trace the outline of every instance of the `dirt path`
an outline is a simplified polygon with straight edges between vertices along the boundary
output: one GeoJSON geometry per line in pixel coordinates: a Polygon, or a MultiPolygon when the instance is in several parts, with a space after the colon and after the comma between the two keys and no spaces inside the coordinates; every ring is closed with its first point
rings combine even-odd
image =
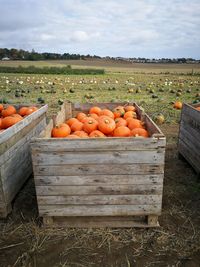
{"type": "Polygon", "coordinates": [[[0,221],[0,266],[22,266],[27,267],[31,266],[44,267],[58,266],[72,267],[88,267],[92,266],[97,267],[128,267],[133,266],[140,267],[152,267],[156,266],[161,267],[173,266],[196,267],[200,266],[200,182],[190,166],[185,161],[178,159],[176,143],[177,139],[178,126],[172,126],[166,125],[161,128],[167,136],[168,140],[166,155],[163,206],[163,211],[160,220],[161,227],[157,229],[90,229],[86,230],[82,229],[61,229],[53,230],[40,227],[40,222],[37,218],[37,208],[34,187],[33,178],[30,178],[15,200],[13,213],[4,221],[0,221]]]}

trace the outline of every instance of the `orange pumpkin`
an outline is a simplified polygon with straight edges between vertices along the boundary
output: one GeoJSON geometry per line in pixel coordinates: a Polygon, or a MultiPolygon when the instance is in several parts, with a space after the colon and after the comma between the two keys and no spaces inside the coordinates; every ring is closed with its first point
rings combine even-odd
{"type": "Polygon", "coordinates": [[[137,116],[136,112],[132,111],[127,111],[124,115],[124,119],[127,119],[129,117],[133,118],[137,118],[137,116]]]}
{"type": "Polygon", "coordinates": [[[134,111],[135,113],[136,109],[134,106],[131,105],[127,105],[129,106],[124,106],[124,108],[126,112],[130,111],[134,111]]]}
{"type": "Polygon", "coordinates": [[[119,118],[123,116],[124,116],[125,112],[124,107],[123,106],[119,106],[117,107],[113,110],[114,118],[119,118]]]}
{"type": "Polygon", "coordinates": [[[77,120],[77,121],[74,122],[71,126],[71,128],[72,132],[79,131],[81,131],[83,128],[83,123],[77,120]]]}
{"type": "Polygon", "coordinates": [[[0,113],[4,108],[3,104],[0,104],[0,113]]]}
{"type": "Polygon", "coordinates": [[[131,132],[129,128],[125,126],[121,126],[117,127],[114,131],[113,136],[116,137],[129,137],[131,132]]]}
{"type": "Polygon", "coordinates": [[[99,138],[106,137],[102,132],[98,130],[96,130],[92,131],[89,135],[89,137],[94,138],[99,138]]]}
{"type": "Polygon", "coordinates": [[[79,136],[77,137],[86,137],[87,139],[88,135],[85,131],[80,130],[82,131],[76,131],[72,134],[79,136]]]}
{"type": "Polygon", "coordinates": [[[0,118],[0,130],[1,128],[2,122],[2,118],[0,118]]]}
{"type": "Polygon", "coordinates": [[[173,106],[174,108],[178,109],[182,109],[182,102],[178,101],[176,101],[173,106]]]}
{"type": "Polygon", "coordinates": [[[1,122],[1,127],[2,129],[6,129],[12,126],[23,119],[19,114],[12,114],[12,115],[4,117],[1,122]],[[19,116],[16,116],[17,115],[19,116]]]}
{"type": "Polygon", "coordinates": [[[74,134],[71,134],[66,137],[67,138],[72,139],[76,139],[80,137],[74,134]]]}
{"type": "Polygon", "coordinates": [[[37,110],[37,108],[35,107],[28,107],[26,114],[26,116],[30,115],[31,114],[37,110]]]}
{"type": "Polygon", "coordinates": [[[108,109],[105,109],[101,110],[101,111],[99,115],[100,116],[107,116],[113,119],[114,119],[114,115],[113,112],[108,109]]]}
{"type": "Polygon", "coordinates": [[[126,120],[122,118],[117,118],[116,120],[115,118],[116,128],[120,126],[127,126],[127,124],[128,124],[126,120]]]}
{"type": "Polygon", "coordinates": [[[196,110],[200,111],[200,106],[195,108],[197,109],[196,110]]]}
{"type": "Polygon", "coordinates": [[[63,138],[69,136],[69,134],[71,133],[71,129],[70,128],[67,124],[63,125],[62,123],[62,125],[54,127],[52,130],[52,134],[51,132],[52,137],[59,138],[63,138]]]}
{"type": "Polygon", "coordinates": [[[11,105],[7,107],[8,108],[3,109],[1,113],[3,117],[6,117],[12,115],[16,113],[16,110],[14,106],[11,105]]]}
{"type": "Polygon", "coordinates": [[[130,130],[134,129],[135,128],[144,128],[143,125],[142,121],[137,119],[133,119],[129,121],[128,126],[130,130]]]}
{"type": "Polygon", "coordinates": [[[129,135],[136,137],[145,137],[143,138],[149,137],[149,135],[148,131],[142,128],[134,128],[131,132],[131,134],[129,135]]]}
{"type": "Polygon", "coordinates": [[[111,117],[107,116],[100,116],[98,120],[99,124],[98,123],[98,128],[102,133],[106,134],[110,134],[114,130],[116,126],[115,122],[111,117]]]}
{"type": "Polygon", "coordinates": [[[21,107],[18,112],[21,116],[23,116],[27,115],[28,109],[28,107],[21,107]]]}
{"type": "Polygon", "coordinates": [[[91,107],[89,111],[89,114],[93,114],[94,113],[98,115],[100,114],[101,110],[102,109],[96,106],[92,107],[91,107]]]}
{"type": "Polygon", "coordinates": [[[95,119],[96,120],[98,120],[99,116],[95,113],[90,113],[92,114],[88,114],[88,117],[91,117],[95,119]]]}
{"type": "Polygon", "coordinates": [[[89,134],[93,131],[96,130],[97,130],[98,124],[98,123],[95,119],[91,117],[89,120],[83,123],[83,130],[89,134]]]}
{"type": "Polygon", "coordinates": [[[81,112],[77,114],[76,118],[80,121],[81,121],[86,117],[88,116],[84,113],[82,112],[81,112]]]}
{"type": "Polygon", "coordinates": [[[71,127],[71,126],[74,122],[78,122],[79,120],[75,118],[71,118],[67,120],[66,123],[67,124],[71,127]]]}

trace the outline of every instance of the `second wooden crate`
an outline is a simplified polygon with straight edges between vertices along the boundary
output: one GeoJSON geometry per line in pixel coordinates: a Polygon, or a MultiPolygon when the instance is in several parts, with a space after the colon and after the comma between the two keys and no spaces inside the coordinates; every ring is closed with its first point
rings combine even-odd
{"type": "MultiPolygon", "coordinates": [[[[166,140],[164,135],[149,117],[135,104],[138,116],[144,120],[151,137],[147,138],[107,138],[67,139],[51,138],[51,131],[54,125],[62,123],[68,118],[75,116],[79,112],[87,112],[93,104],[77,104],[65,103],[58,114],[49,124],[43,134],[43,138],[36,138],[31,142],[33,164],[39,215],[43,217],[44,223],[52,223],[72,227],[128,227],[139,226],[145,227],[158,226],[158,217],[161,213],[164,170],[164,161],[166,140]]],[[[99,107],[112,109],[118,105],[122,105],[122,103],[100,103],[99,107]]]]}

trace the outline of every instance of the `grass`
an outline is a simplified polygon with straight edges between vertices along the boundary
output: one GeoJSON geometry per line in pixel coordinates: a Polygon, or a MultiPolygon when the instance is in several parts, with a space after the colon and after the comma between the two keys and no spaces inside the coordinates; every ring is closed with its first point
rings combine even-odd
{"type": "Polygon", "coordinates": [[[0,99],[4,98],[11,103],[36,103],[39,97],[49,104],[49,115],[53,111],[58,111],[58,100],[77,102],[114,102],[133,101],[139,104],[153,117],[161,112],[165,117],[166,122],[179,122],[180,111],[173,109],[173,102],[177,100],[190,103],[194,101],[200,99],[196,94],[200,94],[200,77],[190,75],[186,76],[159,74],[144,74],[134,73],[130,74],[124,73],[117,74],[113,73],[108,73],[100,76],[84,75],[58,75],[60,76],[52,75],[4,74],[0,74],[0,99]]]}

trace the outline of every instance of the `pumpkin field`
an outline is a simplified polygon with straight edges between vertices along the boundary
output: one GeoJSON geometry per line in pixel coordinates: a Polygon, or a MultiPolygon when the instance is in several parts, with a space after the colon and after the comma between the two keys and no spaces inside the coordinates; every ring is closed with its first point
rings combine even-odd
{"type": "MultiPolygon", "coordinates": [[[[21,104],[26,105],[48,104],[48,120],[57,113],[64,102],[81,103],[98,103],[109,102],[113,103],[128,102],[135,102],[155,121],[166,137],[167,141],[165,160],[164,189],[162,207],[162,213],[159,219],[160,227],[153,229],[129,228],[125,229],[119,228],[106,228],[86,229],[44,228],[38,215],[36,196],[33,176],[30,177],[14,200],[12,213],[5,219],[0,219],[0,266],[21,266],[25,267],[32,266],[43,267],[47,266],[66,267],[112,267],[128,267],[137,266],[152,267],[156,266],[163,267],[172,266],[199,267],[200,265],[200,181],[198,176],[189,164],[178,153],[177,146],[180,118],[182,103],[200,103],[200,66],[187,64],[178,65],[168,64],[161,65],[145,64],[100,63],[96,61],[92,62],[70,61],[69,64],[76,68],[85,67],[105,69],[105,74],[93,75],[57,75],[0,73],[0,104],[21,104]]],[[[60,66],[68,62],[36,62],[36,66],[44,66],[48,64],[60,66]]],[[[16,62],[6,62],[0,64],[4,64],[16,66],[16,62]]],[[[25,62],[26,66],[34,64],[25,62]]]]}

